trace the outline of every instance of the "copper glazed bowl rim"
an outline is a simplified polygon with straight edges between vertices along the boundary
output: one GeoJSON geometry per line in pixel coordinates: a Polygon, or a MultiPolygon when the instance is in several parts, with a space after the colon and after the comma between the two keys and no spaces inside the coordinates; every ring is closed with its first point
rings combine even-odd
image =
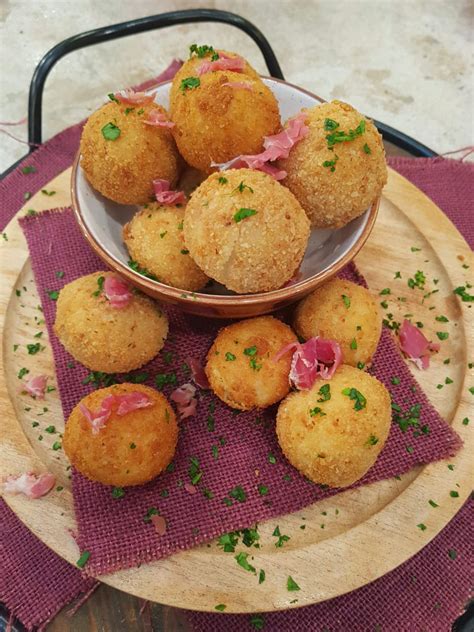
{"type": "MultiPolygon", "coordinates": [[[[381,195],[370,205],[366,223],[358,239],[339,260],[323,270],[304,280],[296,282],[295,284],[266,292],[252,294],[214,295],[180,289],[147,278],[120,261],[110,254],[106,250],[90,231],[83,217],[78,199],[76,185],[77,172],[80,162],[80,148],[74,160],[71,177],[71,194],[73,211],[81,231],[96,254],[111,268],[127,279],[133,285],[140,287],[148,294],[163,296],[168,301],[179,304],[189,303],[190,298],[204,305],[215,308],[227,308],[245,305],[249,306],[256,305],[264,307],[281,301],[290,302],[296,301],[300,296],[304,296],[323,282],[336,274],[355,257],[367,240],[373,228],[378,212],[381,195]]],[[[312,93],[291,83],[270,77],[267,78],[272,81],[290,86],[321,102],[324,100],[312,93]]],[[[172,82],[168,81],[156,85],[161,85],[172,82]]],[[[154,86],[148,90],[158,87],[154,86]]]]}

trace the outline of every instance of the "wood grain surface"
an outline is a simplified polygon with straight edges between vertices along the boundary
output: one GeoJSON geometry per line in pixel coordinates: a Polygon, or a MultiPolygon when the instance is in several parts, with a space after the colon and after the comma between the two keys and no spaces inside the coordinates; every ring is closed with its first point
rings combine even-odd
{"type": "MultiPolygon", "coordinates": [[[[401,477],[343,493],[294,514],[272,520],[259,526],[263,546],[255,555],[255,563],[267,571],[267,581],[254,590],[249,590],[248,575],[213,543],[146,566],[101,577],[105,583],[145,599],[200,610],[213,610],[216,603],[227,603],[227,611],[247,612],[288,608],[294,595],[286,591],[286,576],[293,575],[302,588],[296,606],[307,605],[350,591],[385,574],[424,547],[457,512],[472,488],[472,429],[461,423],[472,408],[472,396],[467,389],[474,384],[474,377],[468,375],[468,362],[474,358],[473,330],[467,321],[471,311],[452,294],[455,287],[465,284],[467,275],[474,267],[472,254],[456,228],[430,200],[401,176],[391,171],[373,234],[356,259],[374,294],[389,285],[397,295],[386,297],[395,320],[408,311],[425,324],[428,337],[441,326],[433,321],[436,314],[445,314],[450,320],[441,327],[450,334],[427,372],[411,369],[434,405],[464,439],[465,446],[451,462],[456,466],[452,473],[443,461],[418,468],[401,477]],[[421,305],[419,295],[393,277],[398,270],[404,279],[423,268],[428,278],[427,290],[433,289],[431,280],[438,277],[440,290],[421,305]],[[276,550],[270,535],[276,524],[292,538],[284,549],[276,550]],[[377,563],[366,553],[374,539],[379,542],[377,563]],[[426,501],[433,497],[440,506],[434,511],[426,501]],[[454,382],[438,389],[448,375],[454,382]],[[426,532],[415,528],[421,521],[427,525],[426,532]],[[308,528],[299,530],[303,515],[308,528]],[[458,490],[459,498],[449,496],[452,489],[458,490]],[[451,361],[448,367],[442,361],[449,357],[451,361]]],[[[56,436],[43,433],[43,440],[38,440],[42,427],[53,423],[60,431],[64,425],[57,391],[47,394],[46,408],[39,430],[31,425],[42,411],[38,403],[27,412],[31,399],[19,394],[17,372],[26,364],[32,372],[54,375],[54,367],[45,329],[41,339],[46,349],[35,356],[28,356],[25,347],[44,326],[36,326],[41,315],[24,237],[15,219],[5,228],[8,238],[0,246],[0,328],[3,334],[0,368],[0,476],[30,469],[54,471],[63,489],[35,502],[20,496],[5,496],[5,500],[34,533],[72,564],[78,559],[78,550],[67,529],[75,526],[66,460],[61,451],[50,450],[56,436]]],[[[75,616],[74,629],[186,630],[183,613],[173,608],[152,607],[139,617],[140,601],[103,584],[75,616]]],[[[69,205],[69,169],[49,184],[47,189],[56,191],[54,198],[37,193],[22,211],[69,205]]],[[[49,630],[68,630],[71,622],[63,613],[49,626],[49,630]]]]}

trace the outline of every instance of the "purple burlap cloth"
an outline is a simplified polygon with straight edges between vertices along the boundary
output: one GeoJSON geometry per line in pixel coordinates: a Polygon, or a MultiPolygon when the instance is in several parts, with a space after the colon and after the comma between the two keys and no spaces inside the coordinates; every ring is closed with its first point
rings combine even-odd
{"type": "MultiPolygon", "coordinates": [[[[113,500],[109,488],[91,484],[75,474],[74,489],[81,547],[91,551],[89,570],[99,572],[166,555],[179,548],[185,548],[226,531],[306,505],[325,494],[299,476],[284,460],[279,451],[270,426],[252,423],[256,414],[233,415],[223,404],[215,403],[215,431],[208,431],[210,394],[201,394],[198,416],[185,424],[175,460],[176,470],[139,489],[129,490],[123,499],[113,500]],[[186,495],[178,481],[186,482],[190,455],[200,459],[204,486],[215,494],[209,501],[200,494],[186,495]],[[169,522],[168,534],[159,540],[142,520],[149,506],[157,506],[169,522]],[[247,502],[226,507],[221,500],[238,484],[247,491],[247,502]],[[271,504],[264,504],[255,489],[258,482],[268,485],[271,504]],[[222,436],[227,440],[216,462],[212,457],[211,448],[222,436]],[[275,466],[267,462],[268,451],[278,457],[275,466]],[[244,454],[249,464],[239,462],[237,456],[244,454]],[[292,481],[283,481],[283,475],[288,472],[292,481]],[[165,499],[159,494],[165,489],[169,492],[165,499]],[[256,480],[255,467],[261,470],[256,480]],[[185,516],[193,513],[192,522],[185,516]]],[[[419,622],[423,629],[445,629],[458,614],[468,594],[471,579],[468,555],[462,544],[469,541],[469,508],[467,504],[449,526],[417,556],[377,582],[336,600],[292,612],[267,615],[273,629],[364,629],[390,621],[393,629],[414,629],[409,622],[418,620],[416,612],[424,612],[419,622]],[[406,573],[416,574],[416,597],[406,598],[401,605],[393,600],[393,590],[406,596],[406,573]],[[436,593],[442,606],[422,609],[418,601],[436,593]],[[360,593],[367,604],[363,620],[357,614],[360,593]],[[459,554],[453,561],[446,552],[455,547],[459,554]],[[435,583],[431,568],[439,556],[435,583]],[[446,586],[451,580],[453,592],[448,594],[446,586]]],[[[4,529],[10,533],[16,529],[30,537],[15,538],[15,546],[2,536],[3,558],[0,597],[28,627],[41,623],[87,586],[80,578],[79,573],[57,557],[27,531],[3,504],[4,529]],[[40,565],[47,581],[38,582],[32,571],[40,565]],[[15,575],[9,570],[15,567],[23,572],[15,575]],[[24,594],[36,596],[26,601],[24,594]]],[[[394,398],[405,408],[414,403],[422,403],[422,421],[430,426],[430,434],[415,438],[393,427],[389,442],[365,482],[401,473],[418,462],[425,462],[451,454],[458,441],[426,401],[418,387],[413,394],[407,369],[385,334],[383,342],[391,368],[385,376],[381,363],[375,359],[375,374],[394,390],[394,398]],[[395,389],[387,379],[396,374],[403,382],[395,389]],[[410,455],[405,449],[408,443],[415,449],[410,455]]],[[[49,327],[54,313],[55,303],[45,296],[45,290],[61,288],[53,272],[60,269],[66,272],[61,284],[95,269],[103,268],[70,224],[70,212],[29,219],[24,225],[32,251],[32,260],[49,327]]],[[[472,216],[472,188],[468,194],[474,168],[451,161],[395,160],[395,166],[402,174],[406,168],[411,180],[430,191],[430,182],[436,187],[435,199],[461,228],[473,229],[462,220],[472,216]]],[[[23,202],[24,191],[35,192],[71,163],[81,129],[77,125],[42,146],[25,164],[34,164],[39,171],[25,177],[19,168],[0,183],[2,197],[1,218],[4,225],[23,202]]],[[[179,367],[189,355],[203,359],[216,325],[171,312],[173,342],[166,347],[173,355],[173,363],[167,366],[159,356],[149,373],[176,371],[179,384],[187,379],[179,367]],[[186,336],[188,345],[179,339],[186,336]]],[[[68,357],[51,334],[65,413],[87,389],[80,382],[87,372],[81,367],[67,368],[68,357]]],[[[249,617],[224,615],[192,615],[196,629],[246,629],[249,617]]]]}

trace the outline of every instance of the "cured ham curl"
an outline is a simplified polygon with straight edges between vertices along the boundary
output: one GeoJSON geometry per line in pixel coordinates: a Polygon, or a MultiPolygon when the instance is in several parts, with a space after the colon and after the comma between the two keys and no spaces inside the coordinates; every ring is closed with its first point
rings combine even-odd
{"type": "Polygon", "coordinates": [[[126,283],[117,277],[113,276],[106,276],[104,283],[104,295],[110,303],[112,307],[120,309],[127,305],[132,297],[132,295],[126,283]]]}
{"type": "Polygon", "coordinates": [[[211,163],[211,166],[216,167],[221,171],[232,168],[247,168],[259,170],[269,174],[277,180],[281,180],[287,176],[286,172],[268,163],[284,158],[288,158],[290,152],[293,146],[308,135],[309,129],[305,123],[306,113],[301,113],[288,120],[286,128],[281,132],[275,135],[264,137],[264,151],[259,154],[253,155],[241,155],[225,163],[211,163]]]}
{"type": "Polygon", "coordinates": [[[195,396],[196,392],[196,388],[190,383],[186,383],[174,390],[171,394],[171,399],[176,403],[179,415],[181,420],[194,415],[196,412],[197,404],[197,400],[195,396]]]}
{"type": "Polygon", "coordinates": [[[317,378],[327,379],[331,379],[338,367],[342,362],[342,353],[339,344],[334,340],[315,337],[302,344],[296,342],[288,344],[279,351],[274,358],[275,363],[277,361],[287,353],[292,350],[293,352],[289,377],[290,384],[292,384],[299,390],[310,390],[317,378]]]}
{"type": "Polygon", "coordinates": [[[245,61],[239,57],[231,57],[223,53],[219,53],[219,59],[212,61],[205,61],[198,67],[198,75],[201,76],[209,72],[224,71],[243,72],[245,68],[245,61]]]}
{"type": "Polygon", "coordinates": [[[84,416],[91,426],[92,434],[96,435],[105,425],[113,411],[113,408],[116,407],[116,415],[123,416],[133,411],[143,408],[151,406],[152,402],[146,394],[138,391],[127,393],[120,395],[109,395],[102,401],[100,409],[94,412],[87,408],[83,403],[79,404],[79,408],[84,416]]]}
{"type": "Polygon", "coordinates": [[[114,94],[115,99],[122,104],[133,106],[145,105],[154,102],[156,92],[150,93],[148,94],[144,92],[135,92],[132,88],[128,88],[120,91],[114,94]]]}
{"type": "Polygon", "coordinates": [[[405,319],[399,331],[400,348],[410,361],[411,360],[420,370],[428,369],[429,365],[430,356],[432,352],[437,352],[440,348],[440,344],[429,342],[419,328],[415,326],[409,321],[405,319]]]}
{"type": "Polygon", "coordinates": [[[47,383],[48,377],[44,375],[38,375],[40,376],[30,377],[23,385],[24,390],[33,397],[40,399],[44,399],[47,383]]]}
{"type": "Polygon", "coordinates": [[[167,205],[183,204],[186,203],[186,198],[184,192],[180,191],[176,191],[170,190],[170,182],[166,180],[162,179],[155,179],[153,182],[154,190],[156,199],[159,203],[167,205]]]}
{"type": "Polygon", "coordinates": [[[172,128],[176,125],[171,121],[169,121],[164,113],[157,109],[155,109],[150,111],[147,119],[143,121],[144,124],[157,127],[172,128]]]}
{"type": "Polygon", "coordinates": [[[3,486],[4,493],[18,494],[21,493],[32,499],[37,499],[47,494],[52,489],[55,484],[56,480],[54,475],[48,472],[42,474],[38,476],[33,473],[30,472],[15,476],[8,476],[3,486]]]}

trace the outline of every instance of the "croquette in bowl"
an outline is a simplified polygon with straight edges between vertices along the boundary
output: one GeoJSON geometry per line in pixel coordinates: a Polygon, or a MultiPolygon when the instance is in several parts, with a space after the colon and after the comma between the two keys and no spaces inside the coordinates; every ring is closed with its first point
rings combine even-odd
{"type": "Polygon", "coordinates": [[[185,211],[184,234],[186,247],[197,264],[206,274],[239,294],[264,292],[280,288],[292,277],[298,268],[305,253],[310,231],[309,221],[300,205],[291,192],[267,174],[249,169],[238,169],[210,175],[193,193],[185,211]]]}

